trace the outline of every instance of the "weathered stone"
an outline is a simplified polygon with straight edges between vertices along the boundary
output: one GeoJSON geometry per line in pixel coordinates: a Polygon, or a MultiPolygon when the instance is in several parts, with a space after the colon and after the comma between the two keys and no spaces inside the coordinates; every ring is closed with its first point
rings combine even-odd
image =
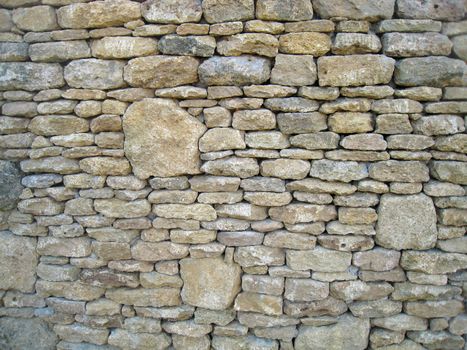
{"type": "Polygon", "coordinates": [[[12,317],[2,317],[0,320],[0,327],[2,331],[2,339],[0,343],[1,346],[6,349],[30,349],[45,350],[55,348],[58,340],[56,334],[50,329],[45,321],[38,318],[31,319],[12,317]]]}
{"type": "Polygon", "coordinates": [[[351,303],[349,307],[353,315],[357,317],[384,317],[394,315],[400,313],[402,310],[402,303],[400,302],[384,299],[378,299],[380,300],[368,301],[359,301],[351,303]]]}
{"type": "Polygon", "coordinates": [[[234,260],[243,267],[262,266],[267,265],[280,266],[284,264],[285,257],[283,250],[279,248],[260,246],[250,246],[246,247],[240,247],[235,250],[234,260]]]}
{"type": "Polygon", "coordinates": [[[467,175],[466,177],[467,168],[463,162],[447,161],[434,161],[431,170],[431,174],[437,179],[441,181],[446,181],[459,184],[466,185],[467,183],[467,175]]]}
{"type": "Polygon", "coordinates": [[[144,99],[143,101],[137,102],[130,106],[124,116],[123,127],[125,134],[125,152],[131,163],[136,176],[144,179],[150,176],[174,176],[184,174],[199,174],[199,161],[198,140],[206,129],[202,124],[179,107],[172,100],[158,99],[144,99]],[[154,116],[150,119],[146,118],[148,112],[154,116]],[[164,133],[159,132],[164,129],[164,133]]]}
{"type": "Polygon", "coordinates": [[[322,56],[330,50],[331,46],[331,40],[329,36],[325,34],[321,33],[311,32],[303,32],[301,33],[292,33],[281,35],[279,38],[279,50],[281,53],[292,54],[306,54],[316,56],[322,56]]]}
{"type": "Polygon", "coordinates": [[[124,0],[106,0],[89,3],[80,3],[72,4],[68,6],[62,7],[57,11],[58,22],[62,28],[100,28],[112,26],[119,26],[130,21],[139,19],[141,15],[139,4],[132,1],[124,0]]]}
{"type": "Polygon", "coordinates": [[[29,54],[32,61],[47,62],[63,62],[71,60],[90,57],[91,53],[88,45],[85,41],[77,40],[75,41],[70,41],[47,43],[42,43],[32,44],[29,49],[29,54]]]}
{"type": "Polygon", "coordinates": [[[26,31],[30,31],[39,32],[44,31],[53,30],[58,28],[56,15],[53,7],[49,6],[36,6],[32,7],[15,9],[12,15],[12,19],[15,25],[20,29],[26,31]]]}
{"type": "Polygon", "coordinates": [[[99,40],[94,40],[91,45],[93,56],[104,59],[118,59],[135,57],[140,56],[145,56],[155,54],[157,50],[157,44],[155,40],[149,38],[131,37],[105,37],[99,40]]]}
{"type": "Polygon", "coordinates": [[[0,257],[2,261],[0,269],[0,288],[4,290],[13,289],[19,290],[23,292],[32,292],[34,288],[34,284],[36,280],[35,272],[38,261],[38,257],[36,251],[36,239],[28,237],[20,237],[3,230],[0,234],[0,240],[2,243],[0,246],[0,257]]]}
{"type": "Polygon", "coordinates": [[[450,54],[453,45],[447,36],[437,33],[424,33],[420,34],[416,33],[411,33],[407,34],[403,33],[389,33],[384,35],[382,39],[383,47],[383,54],[393,57],[405,57],[426,56],[435,55],[446,56],[450,54]]]}
{"type": "Polygon", "coordinates": [[[383,247],[397,249],[425,249],[432,248],[435,244],[437,237],[435,209],[432,200],[428,197],[422,194],[401,197],[390,194],[382,195],[378,212],[378,221],[376,229],[376,242],[383,247]],[[394,217],[399,219],[395,222],[394,217]]]}
{"type": "Polygon", "coordinates": [[[26,43],[3,42],[2,42],[0,45],[0,61],[26,61],[28,57],[28,49],[29,45],[26,43]]]}
{"type": "Polygon", "coordinates": [[[397,15],[402,18],[419,19],[430,19],[450,21],[454,21],[462,19],[464,15],[464,8],[461,3],[450,1],[429,1],[429,3],[423,5],[406,0],[398,0],[397,5],[397,15]]]}
{"type": "Polygon", "coordinates": [[[423,330],[427,329],[427,320],[414,316],[408,315],[403,313],[397,315],[389,316],[381,318],[377,318],[372,320],[372,325],[386,329],[395,331],[416,330],[423,330]]]}
{"type": "Polygon", "coordinates": [[[201,19],[202,13],[201,4],[201,0],[184,0],[175,4],[170,1],[145,1],[141,8],[142,15],[147,22],[154,23],[175,23],[177,24],[187,22],[197,22],[201,19]]]}
{"type": "Polygon", "coordinates": [[[390,160],[386,161],[374,163],[369,166],[369,177],[370,177],[379,181],[386,181],[409,182],[409,183],[416,182],[425,182],[429,180],[428,169],[423,163],[415,161],[403,161],[390,160]]]}
{"type": "Polygon", "coordinates": [[[401,267],[407,270],[427,273],[428,274],[439,274],[452,273],[458,270],[466,268],[467,262],[467,258],[462,254],[441,252],[441,251],[432,250],[427,252],[405,251],[402,254],[401,263],[401,267]]]}
{"type": "Polygon", "coordinates": [[[330,294],[334,297],[343,300],[347,301],[360,300],[377,300],[385,297],[391,293],[394,289],[389,283],[385,282],[371,282],[367,283],[362,281],[344,281],[342,282],[333,282],[330,287],[330,294]]]}
{"type": "MultiPolygon", "coordinates": [[[[22,191],[22,184],[24,180],[21,179],[21,175],[20,171],[18,167],[15,163],[8,161],[2,160],[0,163],[0,210],[9,210],[14,209],[22,191]]],[[[27,180],[26,180],[24,185],[27,186],[27,180]]]]}
{"type": "Polygon", "coordinates": [[[106,298],[107,298],[122,304],[128,304],[138,306],[152,306],[156,307],[167,306],[175,306],[180,304],[180,300],[179,289],[171,288],[148,289],[134,288],[120,288],[116,289],[111,289],[106,292],[106,298]]]}
{"type": "Polygon", "coordinates": [[[212,161],[207,161],[202,165],[201,170],[208,174],[226,176],[233,176],[242,178],[246,178],[260,174],[259,173],[259,167],[257,162],[255,159],[247,158],[231,157],[212,161]]]}
{"type": "Polygon", "coordinates": [[[85,172],[94,175],[126,175],[130,173],[131,168],[129,162],[124,158],[102,157],[91,157],[82,159],[79,163],[81,169],[85,172]]]}
{"type": "Polygon", "coordinates": [[[234,309],[238,311],[246,311],[263,313],[267,315],[278,315],[282,314],[282,299],[281,297],[249,292],[241,292],[237,297],[235,301],[234,309]]]}
{"type": "Polygon", "coordinates": [[[182,298],[185,303],[192,305],[209,309],[218,310],[226,309],[232,304],[235,297],[240,290],[240,267],[234,263],[229,264],[224,262],[221,258],[217,258],[191,259],[184,259],[180,261],[181,271],[181,276],[184,281],[184,285],[182,291],[182,298]]]}
{"type": "Polygon", "coordinates": [[[197,59],[191,57],[179,56],[170,57],[168,56],[151,56],[135,58],[129,61],[124,70],[124,78],[131,86],[147,88],[160,88],[171,87],[194,83],[198,81],[198,74],[197,72],[199,63],[197,59]]]}
{"type": "Polygon", "coordinates": [[[58,88],[64,85],[63,72],[63,68],[58,64],[33,63],[29,62],[9,62],[7,63],[0,63],[0,90],[15,89],[22,89],[30,91],[58,88]]]}
{"type": "Polygon", "coordinates": [[[444,300],[440,301],[425,301],[421,302],[415,301],[410,301],[405,304],[404,310],[407,314],[412,315],[419,317],[425,318],[446,317],[454,317],[460,314],[464,311],[464,305],[461,301],[455,300],[444,300]]]}
{"type": "Polygon", "coordinates": [[[102,214],[108,217],[114,217],[129,218],[140,217],[148,215],[151,209],[148,200],[138,200],[130,202],[124,201],[114,198],[112,199],[96,199],[94,202],[94,206],[97,211],[102,214]]]}
{"type": "Polygon", "coordinates": [[[417,86],[424,85],[436,87],[440,87],[461,85],[463,73],[465,69],[465,64],[463,61],[445,57],[427,57],[425,58],[408,58],[399,61],[394,72],[394,80],[397,85],[406,86],[417,86]]]}
{"type": "Polygon", "coordinates": [[[302,279],[297,279],[287,278],[285,286],[285,292],[284,297],[289,300],[294,301],[308,301],[321,300],[325,298],[329,295],[329,284],[327,283],[312,280],[302,279]]]}
{"type": "Polygon", "coordinates": [[[87,121],[83,119],[74,116],[68,115],[44,115],[42,116],[38,116],[32,119],[28,127],[29,130],[37,135],[49,136],[58,135],[65,135],[89,131],[89,125],[87,121]]]}
{"type": "Polygon", "coordinates": [[[354,54],[376,53],[380,51],[381,47],[381,43],[379,39],[376,35],[372,34],[343,33],[338,33],[335,38],[332,48],[332,53],[341,55],[354,54]]]}
{"type": "Polygon", "coordinates": [[[249,56],[242,56],[240,57],[212,57],[202,63],[199,67],[199,74],[201,83],[208,85],[239,85],[262,84],[270,78],[270,62],[264,58],[249,56]]]}
{"type": "Polygon", "coordinates": [[[248,33],[244,34],[238,34],[224,38],[217,43],[217,51],[224,56],[239,56],[243,54],[254,54],[262,56],[273,57],[277,55],[279,45],[277,39],[273,36],[269,34],[257,33],[248,33]]]}
{"type": "Polygon", "coordinates": [[[182,219],[190,219],[207,221],[211,221],[215,220],[217,216],[216,212],[212,206],[205,204],[193,204],[189,205],[175,204],[161,204],[153,206],[153,210],[155,214],[161,217],[169,218],[182,219]]]}
{"type": "Polygon", "coordinates": [[[368,319],[362,319],[354,317],[348,314],[339,317],[338,322],[332,325],[319,327],[305,326],[300,327],[298,336],[295,340],[295,349],[302,350],[310,348],[328,350],[332,349],[349,350],[366,349],[368,344],[368,339],[370,328],[368,319]],[[349,337],[349,333],[354,336],[349,337]]]}
{"type": "Polygon", "coordinates": [[[318,160],[312,162],[312,164],[310,172],[310,176],[321,179],[325,180],[349,182],[353,180],[359,180],[369,176],[365,165],[354,162],[339,162],[328,160],[318,160]]]}
{"type": "Polygon", "coordinates": [[[77,88],[100,89],[112,89],[119,88],[125,85],[122,74],[124,63],[119,61],[101,60],[91,58],[73,61],[65,67],[64,74],[66,82],[72,87],[77,88]]]}
{"type": "Polygon", "coordinates": [[[318,59],[318,77],[320,86],[358,86],[367,85],[386,84],[391,80],[394,69],[394,60],[385,56],[377,55],[354,55],[348,56],[323,57],[318,59]]]}
{"type": "Polygon", "coordinates": [[[87,237],[69,238],[47,237],[40,237],[38,241],[37,250],[39,254],[46,255],[60,256],[73,257],[81,257],[88,256],[91,252],[91,248],[90,241],[87,237]]]}
{"type": "Polygon", "coordinates": [[[199,148],[201,152],[208,152],[224,150],[233,149],[242,149],[246,148],[245,142],[243,136],[241,132],[237,130],[229,128],[214,128],[209,130],[200,138],[199,143],[199,148]]]}
{"type": "Polygon", "coordinates": [[[162,53],[172,55],[182,55],[193,56],[208,57],[213,56],[216,46],[216,42],[214,38],[207,36],[187,36],[167,35],[162,38],[159,42],[159,48],[162,53]]]}
{"type": "Polygon", "coordinates": [[[287,250],[287,265],[294,270],[310,270],[324,272],[336,272],[345,271],[350,266],[352,253],[346,252],[340,252],[320,247],[316,247],[312,250],[300,251],[287,250]]]}
{"type": "Polygon", "coordinates": [[[117,328],[112,330],[108,339],[109,344],[118,347],[124,347],[128,349],[134,350],[143,349],[152,349],[159,350],[166,349],[170,344],[170,337],[167,335],[162,333],[158,334],[144,333],[134,333],[130,331],[122,329],[117,328]]]}
{"type": "Polygon", "coordinates": [[[271,83],[275,84],[295,86],[310,85],[314,84],[317,78],[316,66],[313,60],[313,56],[305,55],[300,56],[280,54],[276,56],[274,67],[271,72],[271,83]]]}
{"type": "Polygon", "coordinates": [[[254,18],[254,0],[239,0],[241,1],[227,0],[222,1],[216,0],[204,0],[202,4],[203,13],[205,20],[209,23],[229,22],[234,21],[240,21],[249,20],[254,18]]]}
{"type": "Polygon", "coordinates": [[[371,251],[365,252],[358,252],[353,255],[353,264],[360,268],[365,270],[380,271],[386,271],[394,269],[398,266],[401,253],[397,251],[393,250],[387,250],[383,248],[376,248],[371,251]]]}

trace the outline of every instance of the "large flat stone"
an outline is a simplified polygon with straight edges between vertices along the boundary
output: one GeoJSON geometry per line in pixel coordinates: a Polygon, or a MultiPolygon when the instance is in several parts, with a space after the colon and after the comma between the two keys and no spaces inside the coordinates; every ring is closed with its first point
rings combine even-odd
{"type": "Polygon", "coordinates": [[[124,70],[124,80],[134,87],[153,88],[163,88],[196,83],[198,80],[198,60],[192,57],[180,56],[149,56],[136,58],[129,61],[124,70]]]}
{"type": "Polygon", "coordinates": [[[158,23],[174,23],[178,24],[186,22],[198,22],[201,18],[202,15],[201,0],[179,0],[175,2],[172,0],[150,0],[144,2],[141,7],[142,15],[147,22],[158,23]]]}
{"type": "Polygon", "coordinates": [[[391,18],[394,11],[395,0],[384,0],[376,2],[371,0],[335,0],[331,1],[327,0],[313,0],[313,5],[314,9],[320,18],[326,19],[336,17],[343,17],[352,20],[359,20],[378,21],[376,20],[391,18]]]}
{"type": "Polygon", "coordinates": [[[437,239],[436,218],[436,212],[433,202],[430,197],[423,194],[404,196],[398,196],[390,194],[385,194],[381,198],[378,210],[378,220],[376,228],[376,242],[381,246],[398,250],[405,249],[428,249],[434,247],[437,239]]]}
{"type": "Polygon", "coordinates": [[[111,60],[101,60],[92,58],[73,61],[66,66],[64,72],[65,79],[69,86],[76,88],[95,89],[113,89],[122,87],[126,84],[123,79],[123,68],[125,64],[124,62],[111,60]]]}
{"type": "Polygon", "coordinates": [[[37,318],[31,319],[8,317],[0,318],[0,348],[7,350],[14,349],[48,350],[55,349],[58,341],[57,337],[54,333],[48,326],[46,322],[37,318]]]}
{"type": "Polygon", "coordinates": [[[33,292],[36,278],[35,272],[38,261],[38,256],[36,252],[36,238],[18,236],[3,230],[0,234],[0,290],[16,289],[25,292],[33,292]]]}
{"type": "Polygon", "coordinates": [[[185,174],[198,174],[200,163],[198,145],[198,140],[205,131],[206,127],[171,100],[163,99],[145,99],[135,103],[127,109],[123,119],[123,128],[125,135],[125,153],[131,164],[136,176],[145,179],[151,176],[175,176],[185,174]]]}
{"type": "Polygon", "coordinates": [[[386,56],[378,55],[351,55],[347,56],[332,56],[320,57],[318,60],[318,77],[320,86],[358,86],[369,85],[386,84],[390,82],[394,69],[395,60],[386,56]]]}
{"type": "Polygon", "coordinates": [[[27,62],[5,62],[0,64],[0,90],[16,90],[14,89],[33,91],[49,89],[62,87],[65,83],[63,77],[63,68],[58,64],[35,63],[27,62]]]}
{"type": "Polygon", "coordinates": [[[187,304],[208,309],[217,310],[227,309],[233,302],[240,289],[240,279],[241,269],[239,265],[235,263],[225,263],[223,258],[214,258],[195,259],[191,258],[180,260],[180,272],[184,283],[181,296],[183,301],[187,304]]]}

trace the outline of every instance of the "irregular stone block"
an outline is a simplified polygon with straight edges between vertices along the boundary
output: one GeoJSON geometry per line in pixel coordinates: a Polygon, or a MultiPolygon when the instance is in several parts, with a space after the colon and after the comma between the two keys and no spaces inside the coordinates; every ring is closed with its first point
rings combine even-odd
{"type": "Polygon", "coordinates": [[[320,247],[316,247],[312,250],[305,250],[301,251],[287,250],[287,265],[294,270],[310,270],[324,272],[341,272],[346,270],[351,264],[352,253],[346,252],[341,252],[320,247]]]}
{"type": "Polygon", "coordinates": [[[355,54],[376,53],[380,51],[381,47],[381,43],[379,38],[373,34],[347,33],[337,33],[333,43],[332,52],[340,55],[355,54]]]}
{"type": "Polygon", "coordinates": [[[246,311],[262,313],[268,315],[282,315],[282,297],[256,293],[248,292],[241,292],[237,297],[235,301],[234,309],[238,311],[246,311]]]}
{"type": "Polygon", "coordinates": [[[109,299],[121,304],[124,304],[138,306],[151,306],[155,307],[176,306],[180,304],[180,290],[173,288],[143,289],[141,288],[120,288],[116,289],[111,289],[107,291],[105,296],[109,299]]]}
{"type": "Polygon", "coordinates": [[[284,1],[272,0],[259,0],[256,4],[256,18],[266,21],[302,21],[311,20],[313,17],[313,8],[310,0],[297,0],[299,1],[291,0],[284,1]]]}
{"type": "Polygon", "coordinates": [[[198,81],[198,67],[199,63],[197,59],[191,57],[177,56],[173,57],[167,56],[151,56],[135,58],[129,61],[124,70],[124,78],[131,86],[147,88],[163,88],[195,83],[198,81]]]}
{"type": "Polygon", "coordinates": [[[383,35],[382,41],[383,45],[383,54],[393,57],[404,57],[427,56],[433,55],[448,56],[450,53],[453,45],[447,36],[437,33],[425,33],[421,34],[415,33],[389,33],[383,35]]]}
{"type": "Polygon", "coordinates": [[[102,28],[114,26],[120,26],[128,22],[139,19],[141,16],[140,6],[137,2],[125,0],[106,0],[104,1],[96,1],[88,3],[77,3],[62,7],[57,10],[58,22],[62,28],[102,28]]]}
{"type": "Polygon", "coordinates": [[[91,48],[94,57],[105,59],[116,59],[129,58],[154,54],[157,52],[157,43],[153,38],[130,37],[105,37],[101,39],[92,41],[91,48]]]}
{"type": "Polygon", "coordinates": [[[154,23],[173,23],[178,24],[186,22],[199,22],[202,15],[201,0],[184,0],[174,3],[170,0],[158,1],[152,0],[150,1],[146,1],[142,4],[141,9],[142,15],[147,22],[154,23]]]}
{"type": "Polygon", "coordinates": [[[202,63],[199,67],[199,74],[201,83],[205,85],[236,85],[238,86],[256,84],[261,84],[268,80],[270,76],[270,63],[268,59],[250,56],[242,56],[240,57],[212,57],[202,63]]]}
{"type": "Polygon", "coordinates": [[[192,56],[209,57],[214,55],[214,51],[216,48],[216,41],[213,37],[207,36],[188,36],[166,35],[160,39],[158,45],[161,52],[165,54],[172,55],[183,55],[192,56]]]}
{"type": "Polygon", "coordinates": [[[77,133],[86,132],[89,130],[89,123],[84,119],[70,115],[44,115],[33,118],[29,124],[28,129],[35,134],[44,136],[65,135],[73,134],[77,133]]]}
{"type": "Polygon", "coordinates": [[[106,60],[101,60],[92,58],[73,61],[66,66],[64,72],[65,79],[69,86],[76,88],[97,89],[113,89],[123,87],[125,84],[123,80],[123,69],[125,62],[106,60]]]}
{"type": "Polygon", "coordinates": [[[303,32],[301,33],[292,33],[281,35],[279,38],[279,50],[281,53],[292,54],[306,54],[316,56],[321,56],[325,54],[330,50],[331,46],[331,41],[330,37],[326,34],[313,32],[303,32]]]}
{"type": "Polygon", "coordinates": [[[360,180],[368,176],[368,172],[365,165],[355,162],[334,161],[330,160],[317,160],[312,162],[311,170],[310,171],[310,176],[325,180],[349,182],[355,180],[360,180]]]}
{"type": "Polygon", "coordinates": [[[336,17],[342,17],[353,20],[362,20],[375,21],[392,17],[394,10],[395,0],[385,0],[377,4],[369,0],[360,1],[352,0],[351,1],[343,0],[334,1],[330,2],[325,0],[314,0],[313,5],[314,9],[320,18],[326,19],[336,17]]]}
{"type": "Polygon", "coordinates": [[[58,64],[32,63],[31,62],[5,63],[0,63],[0,90],[23,89],[29,91],[33,91],[57,88],[62,87],[65,83],[63,76],[63,68],[58,64]]]}
{"type": "Polygon", "coordinates": [[[261,33],[246,33],[244,34],[237,34],[220,40],[217,45],[217,49],[218,53],[224,56],[239,56],[243,54],[254,54],[262,56],[273,57],[277,55],[279,45],[277,40],[273,35],[261,33]]]}
{"type": "Polygon", "coordinates": [[[317,78],[316,66],[311,55],[305,55],[301,56],[280,54],[276,56],[274,67],[271,72],[271,83],[275,84],[295,86],[313,85],[317,78]]]}
{"type": "Polygon", "coordinates": [[[50,6],[35,6],[33,7],[21,8],[13,10],[12,19],[15,25],[20,29],[26,31],[40,32],[44,31],[48,31],[58,29],[57,20],[54,8],[50,6]]]}
{"type": "Polygon", "coordinates": [[[455,271],[467,268],[467,258],[465,254],[447,253],[435,250],[423,252],[411,251],[404,251],[402,254],[401,263],[401,267],[406,270],[421,272],[429,274],[443,274],[457,272],[455,271]]]}
{"type": "Polygon", "coordinates": [[[77,40],[75,41],[69,41],[46,43],[42,43],[32,44],[29,48],[29,54],[32,61],[45,62],[63,62],[77,59],[90,57],[91,53],[88,45],[85,41],[77,40]]]}
{"type": "Polygon", "coordinates": [[[184,110],[178,107],[174,101],[163,99],[145,99],[133,104],[126,111],[123,121],[123,128],[125,135],[125,153],[132,165],[135,175],[143,179],[153,176],[175,176],[185,174],[196,174],[200,172],[199,167],[200,163],[198,145],[198,140],[207,128],[195,118],[191,116],[184,110]],[[147,118],[148,114],[154,117],[147,118]]]}
{"type": "Polygon", "coordinates": [[[208,23],[216,23],[223,22],[242,21],[249,20],[254,18],[254,0],[204,0],[202,3],[203,14],[205,19],[208,23]]]}
{"type": "Polygon", "coordinates": [[[427,182],[429,179],[428,169],[426,165],[420,162],[414,161],[403,161],[389,160],[387,161],[378,162],[370,164],[369,169],[369,177],[379,181],[384,181],[407,182],[411,183],[416,182],[427,182]]]}
{"type": "Polygon", "coordinates": [[[56,334],[49,328],[46,322],[38,318],[31,319],[12,317],[2,317],[0,320],[0,327],[4,338],[1,343],[3,347],[8,348],[46,350],[55,348],[58,341],[56,334]]]}
{"type": "Polygon", "coordinates": [[[354,55],[350,56],[344,56],[322,57],[318,58],[318,77],[320,86],[359,86],[368,85],[387,84],[391,80],[394,69],[395,60],[386,56],[378,55],[354,55]]]}
{"type": "Polygon", "coordinates": [[[194,259],[190,258],[180,260],[180,271],[184,284],[181,295],[184,302],[191,305],[213,310],[220,310],[227,309],[233,302],[240,289],[240,266],[234,263],[225,263],[222,258],[214,258],[194,259]]]}
{"type": "Polygon", "coordinates": [[[69,238],[47,237],[40,237],[38,241],[37,248],[38,253],[42,255],[62,256],[71,257],[82,257],[87,256],[91,254],[91,248],[90,239],[86,237],[69,238]]]}
{"type": "Polygon", "coordinates": [[[397,0],[397,15],[402,18],[417,19],[430,19],[448,21],[460,21],[464,16],[465,10],[463,4],[460,2],[448,0],[430,0],[423,4],[418,3],[408,0],[397,0]]]}

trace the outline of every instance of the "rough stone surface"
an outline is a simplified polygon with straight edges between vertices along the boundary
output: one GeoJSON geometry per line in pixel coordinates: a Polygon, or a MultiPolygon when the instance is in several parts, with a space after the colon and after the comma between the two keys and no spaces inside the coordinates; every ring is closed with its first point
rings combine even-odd
{"type": "Polygon", "coordinates": [[[180,1],[175,4],[169,0],[165,0],[163,1],[145,1],[143,4],[141,9],[142,15],[148,22],[157,23],[173,23],[196,22],[200,20],[202,15],[201,2],[200,0],[186,0],[180,1]]]}
{"type": "Polygon", "coordinates": [[[33,63],[27,62],[0,62],[0,90],[17,89],[22,89],[30,91],[34,91],[47,89],[58,88],[64,86],[63,71],[62,67],[58,64],[33,63]]]}
{"type": "Polygon", "coordinates": [[[11,317],[2,317],[0,320],[0,344],[2,348],[9,349],[28,349],[47,350],[55,348],[56,344],[58,341],[57,337],[51,329],[50,329],[45,321],[38,319],[30,319],[11,317]]]}
{"type": "Polygon", "coordinates": [[[175,176],[185,174],[199,174],[199,161],[198,140],[206,129],[200,122],[178,107],[171,100],[157,99],[146,99],[132,105],[125,114],[123,121],[123,127],[125,135],[125,152],[131,163],[137,176],[141,178],[147,178],[151,176],[175,176]],[[148,114],[154,115],[151,119],[146,118],[148,114]]]}

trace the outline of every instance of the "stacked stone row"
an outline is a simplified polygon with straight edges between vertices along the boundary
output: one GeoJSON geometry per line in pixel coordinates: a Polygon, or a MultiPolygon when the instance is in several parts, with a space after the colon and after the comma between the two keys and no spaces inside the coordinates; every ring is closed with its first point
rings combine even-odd
{"type": "Polygon", "coordinates": [[[464,309],[467,275],[467,202],[466,69],[467,25],[463,0],[430,0],[423,4],[410,0],[351,1],[345,0],[151,0],[142,3],[126,0],[0,0],[0,145],[0,348],[81,350],[148,349],[372,349],[391,350],[464,349],[467,327],[464,309]]]}

